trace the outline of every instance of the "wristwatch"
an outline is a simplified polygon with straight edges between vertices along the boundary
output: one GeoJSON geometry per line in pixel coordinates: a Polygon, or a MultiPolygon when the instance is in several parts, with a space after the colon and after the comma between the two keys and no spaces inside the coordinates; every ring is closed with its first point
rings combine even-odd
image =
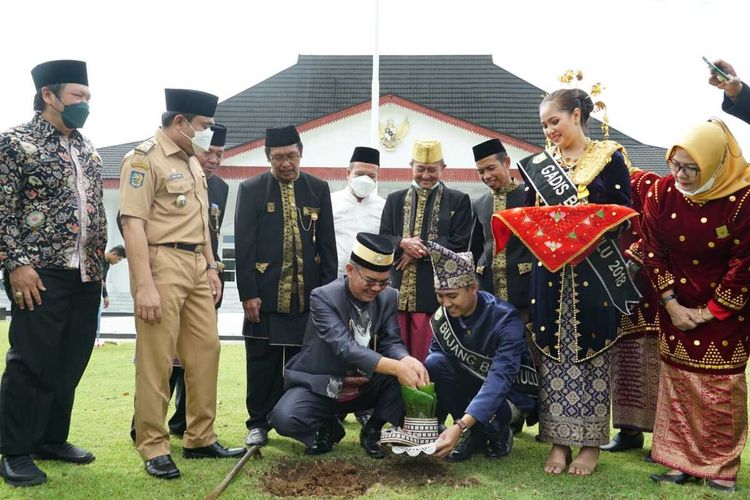
{"type": "Polygon", "coordinates": [[[467,425],[460,419],[454,421],[454,424],[459,427],[459,428],[461,431],[462,436],[468,429],[467,425]]]}
{"type": "Polygon", "coordinates": [[[674,300],[677,298],[675,294],[671,294],[660,298],[660,303],[662,306],[666,306],[667,302],[674,300]]]}
{"type": "Polygon", "coordinates": [[[223,271],[224,267],[225,267],[223,263],[221,262],[216,262],[212,263],[207,263],[206,270],[213,269],[219,272],[223,271]]]}

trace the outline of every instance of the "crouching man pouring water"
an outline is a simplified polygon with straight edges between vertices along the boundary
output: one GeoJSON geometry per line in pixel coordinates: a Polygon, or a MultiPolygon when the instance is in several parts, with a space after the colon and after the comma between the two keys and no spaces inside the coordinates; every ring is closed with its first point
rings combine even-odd
{"type": "Polygon", "coordinates": [[[514,440],[509,424],[522,420],[536,408],[537,380],[525,338],[522,319],[514,306],[486,292],[478,290],[471,253],[455,253],[437,244],[428,242],[434,273],[434,285],[440,306],[430,319],[434,336],[425,365],[436,388],[438,421],[444,421],[448,413],[453,417],[454,425],[443,431],[437,443],[437,456],[447,456],[449,461],[464,461],[481,448],[490,459],[509,455],[514,440]]]}
{"type": "Polygon", "coordinates": [[[269,421],[279,435],[291,437],[305,444],[305,453],[311,455],[327,453],[344,437],[345,431],[338,418],[339,414],[373,409],[372,415],[360,433],[360,443],[367,455],[373,458],[384,458],[384,453],[378,443],[383,425],[389,421],[394,427],[402,425],[404,410],[400,385],[414,388],[429,384],[428,372],[418,360],[410,356],[401,339],[397,318],[397,291],[390,287],[389,270],[393,263],[393,243],[388,237],[358,232],[344,277],[312,291],[310,301],[310,314],[301,351],[286,364],[284,378],[286,392],[269,415],[269,421]]]}

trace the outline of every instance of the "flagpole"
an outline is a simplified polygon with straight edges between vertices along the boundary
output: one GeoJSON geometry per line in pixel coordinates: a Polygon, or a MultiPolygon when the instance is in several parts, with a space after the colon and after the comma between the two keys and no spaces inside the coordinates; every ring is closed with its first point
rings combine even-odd
{"type": "Polygon", "coordinates": [[[377,148],[379,143],[379,59],[379,17],[380,11],[379,6],[380,0],[374,0],[374,7],[375,11],[374,20],[374,41],[372,67],[371,100],[371,113],[370,136],[370,142],[372,147],[377,148]]]}

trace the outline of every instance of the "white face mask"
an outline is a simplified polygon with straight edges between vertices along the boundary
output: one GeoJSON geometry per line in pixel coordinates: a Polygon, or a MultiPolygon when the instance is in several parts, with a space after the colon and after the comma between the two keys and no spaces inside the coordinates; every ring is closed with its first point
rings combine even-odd
{"type": "MultiPolygon", "coordinates": [[[[190,137],[195,153],[202,152],[207,152],[210,147],[213,135],[213,132],[210,127],[209,127],[204,130],[200,131],[196,131],[188,121],[188,124],[194,132],[194,136],[191,139],[190,137]]],[[[186,137],[188,136],[183,133],[186,137]]]]}
{"type": "Polygon", "coordinates": [[[348,183],[351,190],[354,195],[359,198],[366,198],[376,189],[376,182],[370,177],[366,175],[361,175],[349,179],[348,183]]]}
{"type": "Polygon", "coordinates": [[[701,186],[693,191],[688,191],[681,189],[677,183],[675,183],[675,188],[681,193],[687,196],[696,195],[700,194],[709,190],[714,184],[716,180],[714,176],[701,186]]]}

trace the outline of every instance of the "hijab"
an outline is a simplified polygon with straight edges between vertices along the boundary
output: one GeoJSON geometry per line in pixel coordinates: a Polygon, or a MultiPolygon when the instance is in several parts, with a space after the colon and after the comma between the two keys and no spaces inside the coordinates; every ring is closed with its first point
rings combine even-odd
{"type": "Polygon", "coordinates": [[[726,197],[745,187],[750,185],[750,169],[735,138],[729,130],[724,122],[716,118],[713,118],[700,124],[687,133],[683,139],[670,147],[666,155],[667,161],[671,158],[676,147],[681,147],[689,154],[699,167],[702,184],[694,192],[682,192],[686,197],[697,202],[703,202],[726,197]]]}

